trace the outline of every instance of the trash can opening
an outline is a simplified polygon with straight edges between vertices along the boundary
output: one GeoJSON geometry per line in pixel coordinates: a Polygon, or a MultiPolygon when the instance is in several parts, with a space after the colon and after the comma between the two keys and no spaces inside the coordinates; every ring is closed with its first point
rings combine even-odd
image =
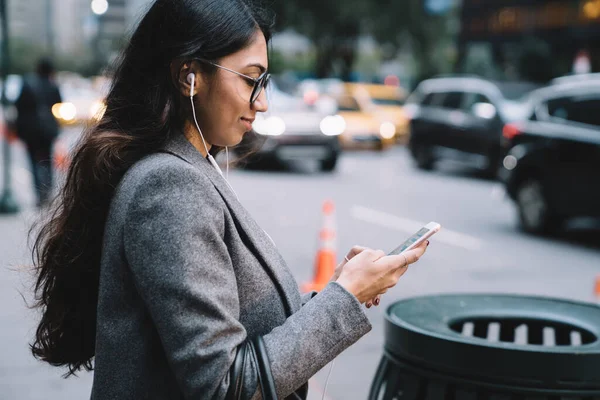
{"type": "Polygon", "coordinates": [[[466,337],[480,338],[492,342],[503,342],[524,345],[557,346],[578,346],[590,344],[597,341],[598,337],[587,329],[567,322],[541,318],[506,317],[496,318],[471,316],[466,318],[454,319],[448,323],[451,330],[466,337]]]}

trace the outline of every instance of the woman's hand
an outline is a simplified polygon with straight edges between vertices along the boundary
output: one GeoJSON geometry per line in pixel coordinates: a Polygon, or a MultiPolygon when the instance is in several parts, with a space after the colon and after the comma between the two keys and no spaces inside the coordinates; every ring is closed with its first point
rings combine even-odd
{"type": "Polygon", "coordinates": [[[342,261],[336,268],[334,272],[334,274],[331,280],[332,281],[337,281],[344,267],[347,263],[350,260],[355,256],[363,251],[367,249],[367,247],[360,246],[356,245],[358,246],[353,246],[342,261]]]}
{"type": "Polygon", "coordinates": [[[398,255],[386,256],[384,251],[368,249],[358,246],[353,247],[348,256],[349,262],[343,261],[336,269],[334,276],[336,281],[357,298],[360,303],[366,303],[369,308],[369,302],[378,302],[378,297],[397,284],[398,280],[406,271],[409,265],[418,261],[425,252],[429,242],[425,242],[414,249],[398,255]]]}
{"type": "MultiPolygon", "coordinates": [[[[331,281],[336,281],[339,277],[345,265],[355,256],[365,250],[367,250],[367,247],[357,245],[352,247],[340,264],[336,268],[333,276],[331,281]]],[[[374,299],[370,300],[366,303],[366,307],[369,308],[373,305],[378,306],[380,302],[381,295],[377,295],[374,299]]]]}

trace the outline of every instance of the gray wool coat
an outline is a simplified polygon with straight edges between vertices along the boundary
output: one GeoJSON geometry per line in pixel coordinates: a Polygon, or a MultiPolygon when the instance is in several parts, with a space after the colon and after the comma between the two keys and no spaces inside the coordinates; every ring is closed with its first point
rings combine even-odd
{"type": "MultiPolygon", "coordinates": [[[[106,225],[102,255],[97,323],[96,353],[92,399],[224,399],[229,385],[229,372],[238,348],[247,338],[263,335],[279,398],[283,399],[296,391],[304,398],[309,378],[370,330],[371,326],[356,298],[336,283],[331,283],[318,294],[300,295],[296,282],[272,241],[247,212],[223,177],[181,134],[177,133],[168,141],[163,150],[140,160],[125,174],[114,195],[106,225]]],[[[261,398],[255,365],[244,373],[244,398],[261,398]]]]}

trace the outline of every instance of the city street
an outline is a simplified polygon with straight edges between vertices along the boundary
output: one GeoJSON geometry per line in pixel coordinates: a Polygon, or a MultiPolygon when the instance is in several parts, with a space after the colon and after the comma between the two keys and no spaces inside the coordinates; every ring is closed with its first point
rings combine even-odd
{"type": "MultiPolygon", "coordinates": [[[[381,153],[361,151],[344,154],[336,170],[331,174],[316,172],[304,165],[285,171],[231,170],[229,181],[242,202],[274,240],[300,284],[312,278],[322,220],[321,209],[324,200],[332,199],[336,207],[338,261],[355,244],[390,251],[430,220],[439,222],[444,229],[433,238],[424,258],[410,269],[397,286],[383,296],[381,306],[366,310],[374,329],[336,360],[326,393],[328,400],[365,399],[382,351],[384,314],[387,307],[398,299],[425,294],[459,292],[503,292],[549,296],[594,302],[593,287],[595,278],[600,272],[600,235],[599,231],[573,232],[553,238],[527,236],[517,229],[514,207],[505,196],[500,183],[480,178],[478,174],[462,166],[446,163],[431,173],[415,169],[406,148],[398,147],[381,153]]],[[[89,396],[91,374],[82,373],[80,378],[60,379],[60,371],[33,360],[27,345],[34,335],[35,315],[26,308],[21,292],[28,301],[31,297],[27,284],[31,282],[29,272],[23,265],[31,262],[27,250],[27,229],[38,214],[32,209],[33,199],[29,169],[23,148],[15,144],[13,172],[15,192],[25,210],[19,216],[0,216],[0,382],[0,399],[36,400],[83,399],[89,396]]],[[[325,367],[312,381],[310,400],[321,399],[329,367],[325,367]]]]}

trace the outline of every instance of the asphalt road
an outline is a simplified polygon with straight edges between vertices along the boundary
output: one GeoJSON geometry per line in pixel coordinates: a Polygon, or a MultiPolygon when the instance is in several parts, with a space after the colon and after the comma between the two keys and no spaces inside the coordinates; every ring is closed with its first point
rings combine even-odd
{"type": "MultiPolygon", "coordinates": [[[[501,184],[480,178],[475,172],[462,166],[447,164],[432,172],[415,170],[406,150],[400,147],[382,153],[361,151],[344,154],[336,171],[329,174],[317,172],[307,165],[276,171],[231,170],[229,180],[242,202],[274,240],[300,284],[311,279],[322,221],[321,206],[329,198],[336,206],[338,260],[354,243],[390,251],[427,221],[438,221],[444,230],[433,238],[426,256],[403,277],[398,285],[385,295],[380,306],[366,311],[373,325],[373,330],[337,359],[328,385],[326,399],[365,399],[382,350],[383,338],[383,318],[387,306],[404,297],[438,293],[474,292],[531,294],[595,302],[593,291],[594,281],[600,270],[600,235],[598,230],[568,232],[552,238],[534,237],[518,232],[513,204],[504,197],[501,184]]],[[[19,291],[29,300],[27,285],[31,280],[28,270],[18,265],[28,264],[26,232],[37,216],[32,207],[31,177],[23,149],[15,146],[13,169],[15,193],[25,210],[21,215],[0,218],[0,399],[36,400],[41,399],[79,399],[88,397],[92,374],[84,374],[78,379],[61,380],[59,372],[32,359],[26,345],[34,333],[35,315],[26,309],[19,291]]],[[[329,366],[312,379],[310,400],[321,399],[329,366]]]]}

